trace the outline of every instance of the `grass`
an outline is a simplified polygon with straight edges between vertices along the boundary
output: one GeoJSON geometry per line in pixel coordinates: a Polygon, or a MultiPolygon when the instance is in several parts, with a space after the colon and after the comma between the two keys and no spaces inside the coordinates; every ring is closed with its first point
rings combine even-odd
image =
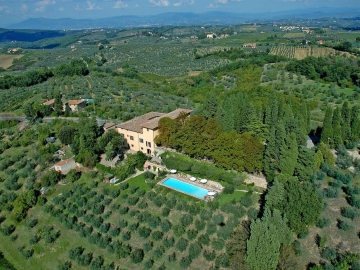
{"type": "Polygon", "coordinates": [[[305,37],[305,33],[301,32],[302,33],[287,33],[282,37],[285,38],[301,38],[305,37]]]}
{"type": "Polygon", "coordinates": [[[227,194],[221,193],[220,196],[219,201],[220,205],[222,205],[233,202],[233,201],[238,202],[242,199],[241,198],[247,194],[247,192],[239,191],[234,191],[234,193],[232,194],[227,194]]]}
{"type": "Polygon", "coordinates": [[[137,176],[133,178],[132,178],[127,181],[129,185],[133,187],[137,187],[142,189],[146,191],[150,191],[152,189],[146,184],[144,174],[141,174],[137,176]]]}

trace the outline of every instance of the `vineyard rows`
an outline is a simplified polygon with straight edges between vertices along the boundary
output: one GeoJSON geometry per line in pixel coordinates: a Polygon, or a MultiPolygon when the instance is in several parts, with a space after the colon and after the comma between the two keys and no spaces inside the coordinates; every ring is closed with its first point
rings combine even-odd
{"type": "Polygon", "coordinates": [[[296,47],[292,46],[275,46],[270,49],[270,54],[284,56],[291,59],[295,59],[300,60],[310,56],[317,57],[325,57],[338,54],[343,55],[350,56],[350,54],[343,52],[336,51],[335,49],[331,48],[323,47],[301,46],[296,47]]]}

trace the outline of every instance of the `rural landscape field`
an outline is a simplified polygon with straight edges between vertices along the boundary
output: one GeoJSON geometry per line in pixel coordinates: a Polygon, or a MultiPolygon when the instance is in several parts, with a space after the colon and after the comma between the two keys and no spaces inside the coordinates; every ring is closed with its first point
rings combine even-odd
{"type": "Polygon", "coordinates": [[[172,26],[103,27],[66,30],[0,29],[0,269],[59,269],[119,270],[124,269],[209,269],[281,270],[360,269],[360,41],[359,18],[283,19],[230,24],[172,26]],[[173,180],[177,185],[166,185],[173,180]],[[201,196],[193,192],[204,192],[201,196]]]}

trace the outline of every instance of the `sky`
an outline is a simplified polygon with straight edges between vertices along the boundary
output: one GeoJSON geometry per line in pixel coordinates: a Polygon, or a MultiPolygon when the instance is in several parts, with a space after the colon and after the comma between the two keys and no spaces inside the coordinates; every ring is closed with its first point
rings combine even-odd
{"type": "Polygon", "coordinates": [[[4,27],[9,24],[22,21],[29,18],[37,18],[41,17],[50,18],[73,18],[77,19],[92,18],[100,18],[125,15],[151,15],[168,12],[192,12],[199,13],[213,11],[238,12],[239,13],[249,12],[253,13],[262,12],[271,12],[287,10],[326,7],[360,7],[360,0],[258,0],[0,0],[0,27],[4,27]]]}

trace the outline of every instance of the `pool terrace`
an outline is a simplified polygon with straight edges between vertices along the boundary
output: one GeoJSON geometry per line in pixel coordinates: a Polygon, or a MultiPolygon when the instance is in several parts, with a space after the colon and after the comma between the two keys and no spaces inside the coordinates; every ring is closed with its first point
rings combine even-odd
{"type": "Polygon", "coordinates": [[[208,179],[206,183],[201,183],[199,178],[194,181],[190,180],[191,176],[184,175],[180,174],[169,174],[166,178],[159,182],[158,184],[189,196],[207,201],[210,201],[214,199],[214,196],[212,196],[208,195],[208,192],[214,192],[212,193],[219,194],[222,192],[223,188],[219,183],[209,180],[208,179]],[[202,193],[203,192],[199,190],[200,193],[194,192],[193,194],[188,192],[187,191],[187,187],[185,187],[189,185],[192,186],[196,188],[206,190],[207,192],[205,192],[204,196],[200,195],[201,196],[197,195],[202,193]],[[183,185],[177,186],[170,185],[167,185],[165,182],[173,179],[184,183],[187,185],[183,185]]]}

